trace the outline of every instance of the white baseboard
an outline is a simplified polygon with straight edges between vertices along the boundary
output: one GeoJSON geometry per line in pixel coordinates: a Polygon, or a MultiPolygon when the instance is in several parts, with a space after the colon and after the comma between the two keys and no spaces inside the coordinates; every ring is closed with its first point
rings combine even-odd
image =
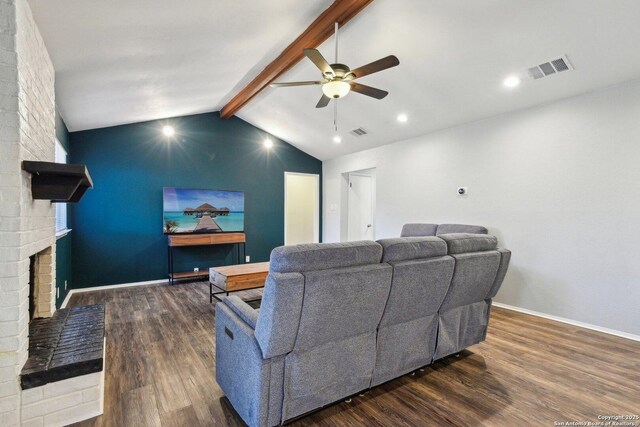
{"type": "Polygon", "coordinates": [[[624,332],[598,326],[582,322],[560,317],[539,312],[527,309],[496,302],[491,303],[495,306],[506,309],[531,315],[572,325],[620,337],[636,341],[640,341],[640,336],[624,332]]]}
{"type": "Polygon", "coordinates": [[[60,308],[62,309],[66,307],[70,299],[73,294],[80,293],[105,290],[122,288],[144,286],[153,285],[168,284],[170,280],[166,279],[160,279],[158,280],[154,280],[148,281],[127,283],[101,286],[84,288],[72,289],[68,292],[60,308]]]}

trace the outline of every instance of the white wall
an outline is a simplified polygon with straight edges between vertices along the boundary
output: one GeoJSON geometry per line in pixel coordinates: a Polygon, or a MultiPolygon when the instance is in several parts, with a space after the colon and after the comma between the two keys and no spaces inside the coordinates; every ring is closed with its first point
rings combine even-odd
{"type": "MultiPolygon", "coordinates": [[[[501,245],[513,251],[510,270],[495,301],[640,336],[640,135],[640,80],[623,85],[534,108],[495,117],[327,161],[323,163],[324,242],[340,241],[341,232],[341,210],[346,208],[341,199],[341,173],[375,167],[377,176],[376,238],[398,236],[405,222],[463,223],[484,225],[499,238],[501,245]],[[455,193],[458,186],[469,186],[469,196],[461,197],[455,193]]],[[[413,116],[412,120],[429,120],[413,116]]]]}

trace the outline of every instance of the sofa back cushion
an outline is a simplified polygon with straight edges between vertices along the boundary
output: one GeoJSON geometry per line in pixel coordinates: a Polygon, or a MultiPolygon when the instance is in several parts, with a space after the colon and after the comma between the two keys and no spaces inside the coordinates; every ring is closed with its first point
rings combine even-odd
{"type": "Polygon", "coordinates": [[[304,272],[305,281],[303,302],[294,350],[285,356],[285,367],[283,419],[289,419],[353,394],[369,387],[374,366],[376,351],[376,332],[386,304],[391,282],[392,268],[389,264],[379,263],[342,268],[325,269],[304,272]]]}
{"type": "Polygon", "coordinates": [[[410,223],[404,225],[401,231],[401,237],[410,237],[431,236],[435,236],[438,226],[437,224],[410,223]]]}
{"type": "Polygon", "coordinates": [[[446,242],[439,238],[434,236],[427,237],[405,237],[384,239],[376,241],[383,247],[383,253],[382,262],[396,262],[417,259],[423,259],[447,255],[447,247],[446,242]]]}
{"type": "Polygon", "coordinates": [[[482,226],[459,224],[440,224],[437,228],[436,235],[448,234],[453,233],[461,233],[484,234],[488,233],[488,229],[482,226]]]}
{"type": "Polygon", "coordinates": [[[478,252],[497,250],[497,237],[490,235],[486,235],[466,233],[455,233],[453,234],[446,234],[438,236],[438,237],[446,242],[448,249],[448,254],[454,254],[478,252]]]}
{"type": "Polygon", "coordinates": [[[278,272],[282,273],[295,272],[303,273],[309,271],[343,268],[380,263],[382,255],[382,247],[374,241],[359,241],[358,242],[336,243],[303,244],[277,247],[271,252],[270,261],[270,272],[278,272]]]}
{"type": "Polygon", "coordinates": [[[373,264],[364,266],[306,272],[303,304],[295,347],[296,351],[306,351],[314,347],[322,346],[331,341],[336,341],[374,331],[380,321],[389,292],[392,270],[388,264],[373,264]]]}
{"type": "Polygon", "coordinates": [[[511,251],[506,249],[500,248],[498,250],[501,256],[500,263],[496,277],[492,286],[486,298],[494,298],[499,290],[503,282],[507,272],[511,257],[511,251]]]}
{"type": "Polygon", "coordinates": [[[440,310],[442,312],[453,308],[462,306],[485,300],[495,281],[501,257],[500,253],[496,250],[483,252],[465,253],[452,255],[455,260],[455,267],[453,277],[446,296],[440,310]]]}
{"type": "Polygon", "coordinates": [[[437,313],[448,290],[454,269],[454,259],[446,255],[392,262],[393,272],[391,291],[378,332],[376,365],[371,385],[378,385],[430,363],[435,351],[438,321],[437,313]]]}
{"type": "Polygon", "coordinates": [[[255,336],[262,351],[263,358],[269,358],[284,354],[293,350],[297,332],[302,305],[304,289],[304,276],[300,273],[275,273],[270,273],[267,277],[255,330],[255,336]]]}

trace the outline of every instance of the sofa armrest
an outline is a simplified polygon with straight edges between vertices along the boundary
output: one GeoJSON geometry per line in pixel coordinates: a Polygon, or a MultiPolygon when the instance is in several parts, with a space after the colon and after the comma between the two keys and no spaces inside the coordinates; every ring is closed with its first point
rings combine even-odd
{"type": "Polygon", "coordinates": [[[254,309],[241,299],[237,296],[233,295],[223,299],[223,303],[227,306],[232,310],[253,329],[255,329],[258,316],[258,311],[254,309]]]}
{"type": "Polygon", "coordinates": [[[232,309],[233,303],[218,303],[215,309],[216,335],[215,351],[216,355],[215,372],[217,382],[241,418],[251,427],[262,427],[267,426],[269,399],[271,360],[263,358],[252,327],[232,309]]]}

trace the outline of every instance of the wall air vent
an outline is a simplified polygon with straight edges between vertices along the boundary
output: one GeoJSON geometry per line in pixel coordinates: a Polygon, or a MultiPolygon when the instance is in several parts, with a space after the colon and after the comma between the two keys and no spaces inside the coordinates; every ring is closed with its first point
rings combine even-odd
{"type": "Polygon", "coordinates": [[[363,128],[359,128],[352,130],[350,133],[358,137],[366,135],[368,132],[363,128]]]}
{"type": "Polygon", "coordinates": [[[562,57],[545,62],[535,66],[528,69],[528,73],[532,79],[538,79],[549,76],[569,70],[574,70],[566,55],[563,55],[562,57]]]}

